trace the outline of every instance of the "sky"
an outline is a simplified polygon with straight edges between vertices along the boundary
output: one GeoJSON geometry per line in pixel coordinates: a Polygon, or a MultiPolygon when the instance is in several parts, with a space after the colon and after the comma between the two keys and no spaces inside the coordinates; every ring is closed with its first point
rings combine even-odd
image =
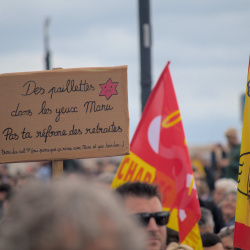
{"type": "MultiPolygon", "coordinates": [[[[152,87],[156,83],[167,62],[171,61],[170,70],[181,114],[188,146],[210,145],[216,143],[225,143],[224,133],[227,128],[232,127],[237,128],[240,138],[242,129],[241,112],[241,95],[245,93],[250,50],[250,1],[242,0],[211,0],[207,1],[193,0],[150,0],[150,12],[152,44],[151,50],[152,64],[152,87]]],[[[45,70],[44,25],[46,18],[50,18],[49,33],[49,45],[51,53],[51,64],[53,68],[60,67],[64,68],[97,67],[128,65],[128,87],[130,126],[130,137],[131,139],[141,116],[140,89],[139,18],[137,0],[120,1],[116,0],[70,0],[35,0],[11,1],[1,1],[0,16],[0,73],[35,71],[45,70]]]]}

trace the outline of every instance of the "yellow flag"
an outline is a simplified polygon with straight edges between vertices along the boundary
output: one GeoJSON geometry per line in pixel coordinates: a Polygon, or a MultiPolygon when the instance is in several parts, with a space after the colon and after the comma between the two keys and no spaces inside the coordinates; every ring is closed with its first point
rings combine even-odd
{"type": "Polygon", "coordinates": [[[249,62],[247,82],[245,100],[243,124],[242,134],[241,149],[239,164],[238,183],[237,201],[236,210],[235,225],[234,242],[234,246],[243,249],[250,249],[250,57],[249,62]]]}

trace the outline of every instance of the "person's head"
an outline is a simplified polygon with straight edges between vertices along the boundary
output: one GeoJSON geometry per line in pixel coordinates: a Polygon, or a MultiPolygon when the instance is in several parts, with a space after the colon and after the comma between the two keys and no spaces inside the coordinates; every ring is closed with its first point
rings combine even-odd
{"type": "Polygon", "coordinates": [[[137,182],[129,182],[117,187],[116,192],[120,194],[124,201],[125,208],[127,212],[140,220],[147,234],[147,250],[161,250],[165,249],[166,245],[166,239],[167,235],[166,230],[166,225],[168,221],[169,213],[163,211],[161,200],[161,196],[156,186],[147,183],[137,182]]]}
{"type": "Polygon", "coordinates": [[[200,208],[201,212],[201,217],[199,221],[198,220],[199,231],[200,229],[200,234],[203,234],[207,232],[213,233],[214,231],[214,223],[213,216],[210,210],[207,209],[203,207],[200,208]]]}
{"type": "Polygon", "coordinates": [[[199,197],[202,198],[202,196],[205,196],[209,194],[210,192],[209,188],[207,184],[206,179],[202,178],[201,177],[199,170],[198,171],[197,167],[194,166],[192,167],[193,173],[195,184],[197,191],[199,197]]]}
{"type": "Polygon", "coordinates": [[[167,235],[166,244],[167,246],[171,243],[173,242],[178,243],[180,242],[179,236],[179,232],[168,227],[167,228],[167,235]]]}
{"type": "Polygon", "coordinates": [[[126,214],[111,192],[86,181],[68,179],[49,183],[40,182],[28,183],[16,194],[10,205],[8,216],[2,225],[0,235],[0,249],[11,250],[59,250],[128,250],[135,249],[140,250],[144,249],[143,238],[140,231],[133,222],[126,214]]]}
{"type": "Polygon", "coordinates": [[[225,135],[227,139],[228,143],[230,147],[233,147],[239,143],[238,138],[238,133],[236,129],[234,128],[229,128],[225,133],[225,135]]]}
{"type": "Polygon", "coordinates": [[[223,244],[225,250],[233,250],[234,248],[233,244],[234,238],[234,224],[233,226],[225,227],[221,229],[218,235],[220,238],[223,244]]]}
{"type": "Polygon", "coordinates": [[[225,223],[227,224],[229,221],[235,217],[236,207],[237,191],[230,191],[225,193],[219,205],[219,206],[221,209],[225,223]]]}
{"type": "Polygon", "coordinates": [[[223,245],[218,235],[217,235],[213,233],[205,233],[201,235],[201,238],[203,246],[203,250],[224,250],[223,245]]]}
{"type": "Polygon", "coordinates": [[[167,250],[193,250],[193,248],[189,246],[184,244],[180,244],[175,242],[172,243],[171,242],[167,248],[167,250]]]}
{"type": "Polygon", "coordinates": [[[219,204],[222,199],[224,194],[229,191],[237,191],[237,188],[238,184],[235,180],[226,178],[220,178],[222,179],[218,179],[215,183],[215,188],[213,192],[213,199],[216,204],[219,205],[219,204]]]}

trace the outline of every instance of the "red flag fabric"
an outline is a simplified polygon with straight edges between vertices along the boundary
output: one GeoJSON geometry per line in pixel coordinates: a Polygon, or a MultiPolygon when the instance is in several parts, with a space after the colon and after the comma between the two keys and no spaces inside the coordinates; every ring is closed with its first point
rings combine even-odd
{"type": "Polygon", "coordinates": [[[163,195],[163,206],[165,210],[171,210],[170,222],[175,225],[173,229],[179,230],[180,241],[190,245],[196,249],[202,249],[197,223],[200,217],[200,209],[192,171],[191,163],[186,143],[182,121],[171,77],[169,69],[169,62],[168,62],[151,94],[145,107],[140,121],[130,145],[131,155],[125,157],[121,163],[111,187],[115,188],[121,184],[128,181],[144,181],[158,184],[159,188],[163,195]]]}

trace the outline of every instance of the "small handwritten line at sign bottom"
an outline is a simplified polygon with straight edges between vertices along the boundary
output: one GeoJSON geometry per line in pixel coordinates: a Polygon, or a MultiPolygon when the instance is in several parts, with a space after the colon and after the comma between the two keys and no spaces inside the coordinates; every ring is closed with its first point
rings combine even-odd
{"type": "Polygon", "coordinates": [[[24,148],[19,150],[12,148],[14,149],[8,150],[2,149],[1,152],[2,155],[7,155],[26,154],[43,154],[47,153],[51,154],[60,152],[71,151],[77,151],[96,150],[105,150],[113,148],[123,148],[125,144],[123,140],[122,143],[118,143],[115,141],[111,142],[106,142],[106,144],[102,144],[86,145],[86,144],[78,146],[70,147],[61,147],[55,148],[57,147],[51,148],[39,148],[41,149],[35,148],[24,148]]]}

